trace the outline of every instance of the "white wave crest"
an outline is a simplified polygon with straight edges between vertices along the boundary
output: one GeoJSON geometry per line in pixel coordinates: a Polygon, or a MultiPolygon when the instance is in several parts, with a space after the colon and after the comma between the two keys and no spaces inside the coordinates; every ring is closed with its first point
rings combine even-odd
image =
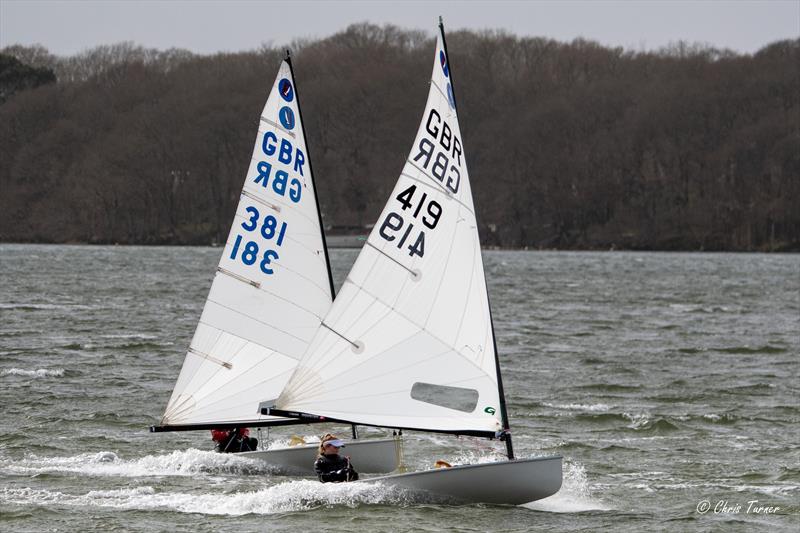
{"type": "Polygon", "coordinates": [[[556,409],[567,410],[571,410],[595,412],[605,412],[609,410],[610,406],[602,403],[594,404],[577,404],[573,403],[567,404],[554,404],[545,402],[543,405],[556,409]]]}
{"type": "Polygon", "coordinates": [[[159,476],[190,476],[200,474],[269,474],[273,467],[262,461],[240,457],[233,454],[222,454],[214,452],[189,449],[162,455],[150,455],[131,460],[122,459],[113,452],[86,453],[68,457],[39,457],[33,454],[21,460],[0,459],[0,471],[20,475],[35,475],[43,473],[67,473],[90,476],[148,477],[159,476]]]}
{"type": "Polygon", "coordinates": [[[4,376],[11,375],[32,377],[36,378],[49,377],[62,377],[65,371],[63,368],[51,369],[45,369],[29,370],[17,368],[13,368],[9,369],[4,369],[0,372],[0,376],[4,376]]]}
{"type": "Polygon", "coordinates": [[[645,427],[650,421],[649,415],[644,413],[639,413],[635,414],[624,412],[622,416],[632,422],[626,427],[633,429],[640,429],[645,427]]]}
{"type": "Polygon", "coordinates": [[[99,337],[110,339],[129,339],[150,340],[154,340],[158,338],[157,336],[149,334],[135,333],[128,334],[104,334],[99,337]]]}
{"type": "Polygon", "coordinates": [[[570,513],[599,510],[604,511],[612,509],[603,502],[593,497],[584,466],[580,464],[565,460],[563,464],[563,480],[561,489],[554,495],[535,502],[524,504],[523,507],[540,511],[559,513],[570,513]]]}
{"type": "Polygon", "coordinates": [[[22,488],[0,488],[0,503],[22,505],[47,505],[114,508],[124,510],[170,510],[180,512],[219,515],[270,514],[306,510],[328,505],[343,505],[354,507],[364,504],[395,504],[404,502],[402,493],[394,489],[375,484],[350,483],[344,484],[321,484],[317,481],[305,480],[294,480],[253,491],[226,493],[203,494],[174,492],[161,492],[150,486],[123,489],[91,491],[81,496],[40,489],[22,488]]]}

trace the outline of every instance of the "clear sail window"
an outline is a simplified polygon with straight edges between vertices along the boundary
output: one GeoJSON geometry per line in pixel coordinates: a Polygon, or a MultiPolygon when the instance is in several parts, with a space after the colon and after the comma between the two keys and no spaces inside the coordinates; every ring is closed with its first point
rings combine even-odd
{"type": "Polygon", "coordinates": [[[477,390],[464,388],[432,384],[420,382],[416,382],[412,387],[410,395],[412,399],[431,404],[465,412],[473,412],[479,400],[479,394],[477,390]]]}

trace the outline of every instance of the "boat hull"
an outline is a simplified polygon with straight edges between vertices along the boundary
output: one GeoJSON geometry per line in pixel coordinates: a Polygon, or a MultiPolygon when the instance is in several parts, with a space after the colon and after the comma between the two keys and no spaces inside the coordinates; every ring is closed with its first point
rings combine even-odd
{"type": "MultiPolygon", "coordinates": [[[[395,471],[399,464],[399,441],[393,438],[387,439],[369,439],[348,441],[345,447],[342,451],[342,455],[349,456],[354,467],[359,473],[383,473],[395,471]]],[[[238,456],[263,461],[275,467],[274,473],[284,475],[299,475],[304,476],[315,475],[313,468],[314,463],[318,454],[318,444],[310,444],[269,450],[239,453],[238,456]]]]}
{"type": "Polygon", "coordinates": [[[358,481],[365,483],[378,483],[407,490],[420,496],[437,500],[451,500],[461,502],[519,505],[554,495],[560,489],[562,482],[562,456],[551,456],[537,458],[451,467],[425,471],[377,477],[358,481]]]}

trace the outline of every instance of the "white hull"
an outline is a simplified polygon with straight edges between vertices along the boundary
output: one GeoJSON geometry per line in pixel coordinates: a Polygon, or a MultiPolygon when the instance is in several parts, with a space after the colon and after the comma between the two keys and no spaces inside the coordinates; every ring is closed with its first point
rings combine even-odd
{"type": "Polygon", "coordinates": [[[562,483],[562,456],[550,456],[538,458],[460,466],[366,479],[357,482],[376,483],[408,490],[426,499],[459,501],[463,502],[518,505],[548,497],[558,492],[562,483]]]}
{"type": "MultiPolygon", "coordinates": [[[[383,473],[395,471],[399,464],[399,441],[393,438],[385,439],[354,440],[348,441],[341,455],[349,456],[356,471],[360,473],[383,473]]],[[[270,450],[238,453],[237,456],[264,461],[276,467],[275,473],[287,475],[315,475],[313,468],[318,452],[318,444],[310,444],[270,450]]]]}

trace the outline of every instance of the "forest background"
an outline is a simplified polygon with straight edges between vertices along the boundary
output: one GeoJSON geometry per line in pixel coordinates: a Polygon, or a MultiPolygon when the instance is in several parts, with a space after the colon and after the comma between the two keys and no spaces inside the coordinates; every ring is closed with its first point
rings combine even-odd
{"type": "MultiPolygon", "coordinates": [[[[629,51],[579,39],[568,43],[539,38],[521,38],[498,31],[447,33],[465,151],[483,245],[513,248],[766,251],[800,251],[800,39],[774,42],[751,55],[680,42],[658,51],[629,51]]],[[[262,108],[284,51],[270,46],[247,52],[203,56],[176,49],[160,51],[123,43],[95,48],[70,57],[57,57],[41,47],[10,46],[0,50],[0,242],[160,244],[210,244],[225,242],[246,174],[262,108]]],[[[430,34],[362,23],[325,39],[297,41],[291,46],[309,151],[327,232],[363,235],[377,218],[408,155],[425,104],[434,43],[430,34]]]]}

